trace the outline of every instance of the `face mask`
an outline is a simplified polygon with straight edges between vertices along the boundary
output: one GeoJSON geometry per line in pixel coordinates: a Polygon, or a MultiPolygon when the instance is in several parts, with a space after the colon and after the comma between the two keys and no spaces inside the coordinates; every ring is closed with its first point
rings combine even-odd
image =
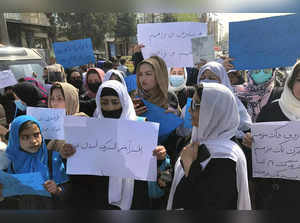
{"type": "Polygon", "coordinates": [[[261,69],[259,73],[252,73],[251,76],[255,83],[257,84],[261,84],[266,82],[272,77],[272,73],[266,73],[262,70],[261,69]]]}
{"type": "Polygon", "coordinates": [[[179,87],[184,84],[184,80],[185,80],[183,75],[170,75],[170,80],[171,86],[175,87],[179,87]]]}
{"type": "Polygon", "coordinates": [[[205,80],[201,80],[201,82],[210,83],[219,83],[219,81],[217,80],[203,79],[205,80]]]}
{"type": "Polygon", "coordinates": [[[82,83],[83,83],[81,79],[71,79],[70,81],[70,85],[71,84],[78,89],[80,89],[82,85],[82,83]]]}
{"type": "Polygon", "coordinates": [[[22,111],[26,111],[27,106],[22,103],[21,100],[15,100],[14,103],[15,101],[16,108],[22,111]]]}
{"type": "Polygon", "coordinates": [[[110,118],[119,119],[122,113],[122,107],[121,109],[109,111],[105,111],[102,109],[101,108],[102,113],[105,118],[110,118]]]}
{"type": "Polygon", "coordinates": [[[95,83],[89,83],[88,86],[90,90],[94,93],[97,93],[98,89],[101,84],[102,83],[97,82],[95,83]]]}

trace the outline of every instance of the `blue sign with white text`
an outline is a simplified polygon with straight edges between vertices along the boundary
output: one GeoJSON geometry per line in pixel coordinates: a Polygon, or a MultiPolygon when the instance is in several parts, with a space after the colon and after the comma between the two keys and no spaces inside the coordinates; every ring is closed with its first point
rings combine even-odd
{"type": "Polygon", "coordinates": [[[53,43],[53,47],[57,63],[61,64],[64,68],[69,68],[88,64],[95,63],[95,58],[94,56],[92,42],[90,38],[85,39],[63,42],[57,42],[53,43]]]}

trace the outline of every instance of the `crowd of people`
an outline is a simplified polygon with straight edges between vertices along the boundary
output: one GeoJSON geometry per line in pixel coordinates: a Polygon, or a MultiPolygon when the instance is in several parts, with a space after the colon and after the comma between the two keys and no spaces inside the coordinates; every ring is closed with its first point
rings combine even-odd
{"type": "Polygon", "coordinates": [[[18,84],[4,89],[4,94],[0,96],[0,101],[6,117],[6,123],[1,126],[0,169],[11,174],[40,172],[44,180],[44,187],[52,196],[22,195],[7,197],[1,196],[5,186],[0,182],[0,209],[63,209],[73,208],[119,210],[147,210],[234,209],[243,210],[297,207],[298,201],[296,190],[299,182],[295,180],[253,178],[252,171],[251,151],[253,140],[251,133],[251,124],[257,122],[291,121],[300,120],[300,63],[296,62],[292,70],[288,73],[286,68],[278,68],[238,71],[233,67],[231,58],[223,57],[215,61],[202,60],[193,67],[168,67],[163,59],[158,56],[152,56],[145,59],[141,51],[142,45],[136,45],[133,56],[134,72],[130,73],[123,60],[116,64],[115,60],[65,69],[57,63],[45,67],[44,75],[45,85],[30,77],[18,80],[18,84]],[[26,107],[64,108],[67,115],[74,116],[93,117],[98,119],[109,118],[139,121],[148,109],[143,100],[147,101],[182,119],[185,117],[188,98],[192,98],[191,104],[188,110],[191,116],[192,128],[186,128],[182,124],[165,137],[159,137],[158,144],[152,151],[157,160],[157,182],[151,182],[110,176],[66,175],[66,160],[76,154],[76,149],[65,140],[45,140],[38,120],[26,114],[26,107]],[[125,82],[126,77],[136,73],[136,84],[135,97],[130,96],[125,82]]]}

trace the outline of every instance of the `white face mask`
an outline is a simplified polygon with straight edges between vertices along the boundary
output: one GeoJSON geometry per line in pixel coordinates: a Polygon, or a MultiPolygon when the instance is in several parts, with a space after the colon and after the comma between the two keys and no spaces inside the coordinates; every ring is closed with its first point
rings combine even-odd
{"type": "Polygon", "coordinates": [[[170,80],[171,86],[175,87],[179,87],[184,84],[184,82],[185,80],[183,75],[170,75],[170,80]]]}

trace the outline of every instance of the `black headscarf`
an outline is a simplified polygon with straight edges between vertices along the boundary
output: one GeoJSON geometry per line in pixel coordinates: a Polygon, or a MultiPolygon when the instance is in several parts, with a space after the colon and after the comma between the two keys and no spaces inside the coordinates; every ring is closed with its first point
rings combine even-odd
{"type": "Polygon", "coordinates": [[[14,86],[13,90],[15,93],[20,99],[21,100],[26,103],[27,106],[36,107],[47,107],[47,104],[44,103],[43,100],[44,99],[42,94],[41,94],[39,90],[36,86],[29,82],[21,82],[23,83],[19,83],[14,86]]]}

